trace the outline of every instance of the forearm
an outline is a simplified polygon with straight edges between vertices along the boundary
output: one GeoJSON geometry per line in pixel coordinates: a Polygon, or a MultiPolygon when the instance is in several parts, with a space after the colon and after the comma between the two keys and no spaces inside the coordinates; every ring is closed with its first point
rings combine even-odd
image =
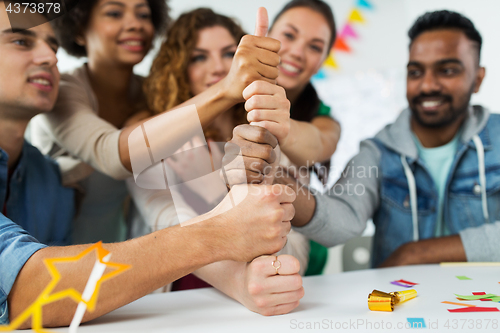
{"type": "MultiPolygon", "coordinates": [[[[220,259],[214,243],[216,236],[213,230],[208,230],[198,224],[190,227],[172,227],[147,236],[122,243],[104,244],[105,248],[112,253],[111,261],[133,266],[130,270],[103,284],[95,311],[86,313],[83,320],[87,321],[98,317],[145,295],[203,266],[220,259]],[[207,232],[214,234],[207,237],[207,232]]],[[[88,247],[84,245],[67,247],[57,247],[42,249],[30,258],[18,276],[9,296],[10,319],[12,320],[29,306],[49,283],[51,278],[43,263],[43,259],[57,257],[74,257],[88,247]]],[[[57,292],[69,288],[73,288],[82,293],[95,261],[95,256],[89,255],[84,258],[74,265],[68,264],[56,266],[63,277],[53,292],[57,292]]],[[[69,324],[75,312],[77,305],[73,300],[66,299],[44,306],[43,321],[45,327],[64,326],[69,324]]],[[[25,328],[31,326],[27,324],[25,328]]]]}
{"type": "Polygon", "coordinates": [[[247,263],[226,260],[224,261],[216,262],[205,266],[195,271],[194,274],[198,277],[211,285],[228,296],[240,302],[238,291],[242,289],[243,285],[244,271],[247,263]]]}
{"type": "Polygon", "coordinates": [[[459,235],[452,236],[437,238],[422,240],[411,246],[411,257],[414,257],[417,263],[435,263],[446,262],[467,261],[463,245],[459,235]]]}
{"type": "Polygon", "coordinates": [[[384,267],[423,264],[428,264],[444,262],[456,262],[467,261],[465,250],[459,235],[428,239],[415,242],[406,243],[396,250],[380,267],[384,267]]]}
{"type": "MultiPolygon", "coordinates": [[[[225,89],[221,85],[217,84],[212,86],[208,89],[174,108],[163,113],[187,106],[191,105],[195,105],[198,113],[198,117],[202,127],[204,129],[220,114],[221,114],[239,102],[226,97],[225,89]]],[[[131,126],[125,127],[121,132],[119,140],[119,148],[121,163],[130,171],[132,171],[129,148],[129,137],[133,130],[155,117],[150,117],[139,122],[131,126]]],[[[162,140],[161,144],[170,145],[175,142],[178,137],[175,131],[166,131],[161,134],[162,140]]],[[[171,128],[183,120],[177,119],[174,121],[165,121],[164,128],[171,128]]],[[[174,151],[181,147],[184,141],[171,149],[174,151]]]]}
{"type": "Polygon", "coordinates": [[[332,120],[327,128],[319,128],[311,123],[304,122],[290,119],[290,132],[285,144],[280,147],[283,151],[292,162],[298,166],[305,166],[309,167],[318,162],[329,160],[335,151],[340,137],[340,125],[336,122],[332,120]]]}

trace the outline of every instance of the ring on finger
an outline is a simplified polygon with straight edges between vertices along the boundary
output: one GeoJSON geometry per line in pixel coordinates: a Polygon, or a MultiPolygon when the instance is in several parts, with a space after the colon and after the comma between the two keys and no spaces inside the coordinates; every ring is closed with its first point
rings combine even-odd
{"type": "Polygon", "coordinates": [[[276,256],[276,261],[275,259],[272,263],[273,269],[274,267],[276,271],[276,275],[279,275],[278,269],[281,267],[281,263],[278,259],[278,256],[276,256]]]}

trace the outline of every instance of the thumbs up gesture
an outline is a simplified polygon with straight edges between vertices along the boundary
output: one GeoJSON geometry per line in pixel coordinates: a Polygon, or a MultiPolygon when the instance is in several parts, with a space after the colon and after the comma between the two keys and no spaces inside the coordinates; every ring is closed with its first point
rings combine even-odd
{"type": "MultiPolygon", "coordinates": [[[[251,125],[262,127],[270,131],[277,138],[280,145],[285,147],[291,127],[290,118],[290,109],[291,105],[283,88],[267,80],[258,80],[251,83],[243,92],[243,96],[246,101],[245,108],[248,113],[247,119],[251,125]]],[[[257,16],[257,21],[255,31],[255,36],[266,36],[268,29],[268,20],[266,8],[260,7],[257,16]]]]}
{"type": "Polygon", "coordinates": [[[264,37],[266,37],[268,30],[269,22],[267,10],[263,7],[259,7],[257,14],[256,25],[254,33],[255,36],[264,37]]]}
{"type": "Polygon", "coordinates": [[[261,7],[258,11],[255,31],[255,35],[245,35],[241,40],[236,51],[231,68],[227,76],[223,80],[224,94],[226,98],[230,99],[232,103],[237,104],[245,101],[242,91],[254,81],[260,80],[275,84],[279,73],[277,67],[280,62],[280,58],[278,54],[281,46],[280,42],[272,38],[266,37],[269,23],[266,9],[261,7]]]}

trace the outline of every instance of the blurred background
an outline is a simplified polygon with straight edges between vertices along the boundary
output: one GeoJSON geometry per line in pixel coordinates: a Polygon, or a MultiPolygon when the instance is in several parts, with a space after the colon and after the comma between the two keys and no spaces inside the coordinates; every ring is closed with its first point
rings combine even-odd
{"type": "MultiPolygon", "coordinates": [[[[407,32],[417,18],[426,12],[442,9],[457,11],[471,19],[483,37],[482,62],[487,74],[480,92],[473,96],[472,104],[480,104],[495,112],[500,111],[500,100],[496,95],[500,86],[500,64],[497,58],[500,54],[500,21],[498,15],[500,8],[500,0],[325,0],[333,9],[340,41],[334,48],[331,57],[313,81],[322,100],[332,108],[332,116],[340,122],[342,127],[342,137],[337,150],[332,159],[332,170],[328,185],[332,186],[351,157],[357,153],[360,141],[374,135],[387,124],[395,120],[401,110],[407,106],[405,77],[409,42],[407,32]]],[[[253,33],[257,8],[261,6],[266,7],[271,21],[288,0],[219,0],[215,1],[199,0],[169,0],[171,18],[175,19],[182,13],[198,7],[209,7],[220,13],[236,19],[248,33],[253,33]]],[[[334,273],[342,271],[342,245],[330,250],[329,260],[325,273],[334,273]]],[[[58,54],[59,62],[59,69],[63,72],[79,66],[86,59],[74,59],[61,50],[58,54]]],[[[147,76],[153,59],[157,51],[155,47],[142,63],[135,67],[136,74],[147,76]]],[[[368,261],[369,253],[354,249],[354,255],[359,262],[368,261]]],[[[364,235],[371,236],[374,230],[373,224],[369,224],[364,235]]],[[[317,180],[312,182],[315,188],[322,189],[317,180]]]]}

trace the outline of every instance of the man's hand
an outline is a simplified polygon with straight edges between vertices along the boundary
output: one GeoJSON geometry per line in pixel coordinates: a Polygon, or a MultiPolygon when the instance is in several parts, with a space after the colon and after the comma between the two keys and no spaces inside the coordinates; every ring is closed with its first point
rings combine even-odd
{"type": "Polygon", "coordinates": [[[273,181],[274,171],[279,161],[279,151],[274,149],[278,147],[278,142],[277,138],[264,128],[256,126],[246,125],[239,125],[233,131],[233,138],[225,145],[225,154],[222,162],[225,181],[230,186],[238,184],[260,184],[264,183],[271,184],[273,181]]]}
{"type": "Polygon", "coordinates": [[[300,263],[295,257],[288,255],[280,255],[278,259],[282,266],[278,269],[279,275],[277,275],[273,263],[277,256],[263,256],[255,259],[246,265],[241,277],[238,278],[242,285],[238,293],[235,295],[236,299],[250,310],[266,316],[286,314],[296,308],[299,304],[300,299],[304,296],[304,289],[302,286],[302,277],[298,274],[300,267],[300,263]]]}
{"type": "Polygon", "coordinates": [[[268,26],[268,22],[267,11],[261,7],[258,12],[255,35],[247,35],[242,38],[234,56],[231,68],[227,76],[221,81],[221,85],[226,97],[232,100],[236,104],[244,101],[243,94],[243,90],[253,82],[257,80],[262,80],[274,84],[279,74],[278,67],[280,60],[278,53],[281,47],[281,43],[274,39],[266,37],[268,26]]]}
{"type": "Polygon", "coordinates": [[[222,221],[213,227],[221,227],[220,232],[226,235],[220,238],[221,244],[214,250],[227,252],[225,258],[231,260],[249,262],[258,256],[275,253],[281,250],[286,243],[287,236],[291,228],[290,220],[295,216],[295,210],[292,204],[296,197],[295,193],[291,188],[281,185],[239,185],[233,187],[226,197],[210,214],[219,215],[222,221]]]}
{"type": "Polygon", "coordinates": [[[265,81],[255,81],[246,88],[243,92],[243,97],[246,99],[245,108],[248,112],[247,119],[251,125],[260,126],[270,131],[277,138],[280,145],[284,146],[289,135],[291,123],[290,118],[290,102],[287,98],[284,88],[265,81]]]}
{"type": "Polygon", "coordinates": [[[428,239],[415,242],[411,242],[404,244],[391,254],[379,267],[385,267],[409,265],[426,264],[445,262],[467,261],[465,251],[459,235],[445,237],[428,239]]]}

